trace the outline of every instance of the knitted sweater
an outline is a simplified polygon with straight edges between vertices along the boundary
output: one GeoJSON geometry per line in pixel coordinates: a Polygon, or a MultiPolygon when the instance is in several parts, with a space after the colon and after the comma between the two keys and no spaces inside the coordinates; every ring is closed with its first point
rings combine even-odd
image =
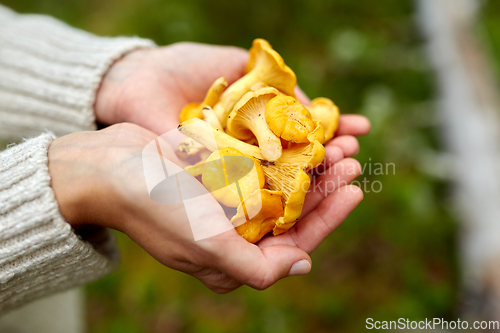
{"type": "Polygon", "coordinates": [[[45,295],[73,287],[96,279],[108,273],[116,266],[117,258],[110,234],[105,228],[89,227],[75,232],[60,214],[50,183],[47,150],[55,136],[95,128],[93,106],[97,89],[103,76],[112,63],[125,53],[138,48],[155,47],[152,41],[136,38],[102,38],[77,30],[49,17],[40,15],[20,15],[0,5],[0,138],[11,139],[38,135],[0,153],[0,313],[45,295]]]}

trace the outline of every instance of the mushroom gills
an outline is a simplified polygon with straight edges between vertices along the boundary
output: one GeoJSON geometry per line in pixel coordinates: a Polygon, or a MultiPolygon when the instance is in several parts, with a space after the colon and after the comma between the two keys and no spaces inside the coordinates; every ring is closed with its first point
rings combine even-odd
{"type": "Polygon", "coordinates": [[[232,112],[228,115],[227,132],[234,137],[241,140],[250,140],[254,135],[257,140],[262,154],[265,159],[271,161],[276,161],[281,156],[282,150],[281,140],[273,133],[267,124],[265,117],[266,106],[269,101],[280,93],[275,89],[270,87],[265,87],[253,92],[247,92],[234,107],[232,112]]]}

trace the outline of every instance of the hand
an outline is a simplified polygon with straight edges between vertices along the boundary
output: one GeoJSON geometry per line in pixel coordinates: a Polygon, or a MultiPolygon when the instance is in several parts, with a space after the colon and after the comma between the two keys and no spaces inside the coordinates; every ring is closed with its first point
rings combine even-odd
{"type": "Polygon", "coordinates": [[[248,56],[247,51],[236,47],[218,46],[183,42],[160,48],[139,50],[131,52],[115,63],[104,77],[96,98],[95,109],[97,121],[106,124],[113,124],[121,122],[129,122],[137,124],[160,135],[177,127],[179,120],[179,113],[186,104],[196,101],[202,102],[208,89],[217,78],[223,76],[231,83],[243,76],[248,56]]]}
{"type": "MultiPolygon", "coordinates": [[[[126,121],[138,124],[158,134],[162,134],[177,127],[179,112],[186,103],[202,100],[207,90],[216,78],[223,76],[231,83],[243,75],[248,56],[246,51],[238,48],[213,46],[190,43],[181,43],[152,50],[141,50],[130,53],[113,65],[103,80],[96,102],[96,114],[98,121],[109,124],[126,121]]],[[[317,176],[316,181],[331,184],[324,190],[313,187],[307,196],[301,220],[288,232],[278,237],[269,237],[256,244],[263,249],[260,253],[255,251],[255,246],[238,242],[232,245],[244,247],[246,252],[224,250],[226,257],[216,266],[195,265],[200,271],[191,275],[197,276],[214,291],[220,292],[229,291],[237,287],[242,283],[261,289],[269,286],[288,272],[294,260],[301,257],[310,263],[310,259],[303,251],[309,253],[343,221],[362,199],[362,192],[354,186],[341,186],[359,176],[360,168],[356,161],[345,158],[358,153],[359,145],[355,136],[368,134],[371,125],[365,117],[354,115],[342,115],[335,138],[326,145],[325,165],[320,170],[323,174],[317,176]],[[279,260],[283,254],[282,265],[274,268],[269,268],[279,260]],[[247,277],[257,267],[261,267],[252,278],[247,277]],[[246,266],[246,256],[253,263],[246,266]],[[285,251],[275,246],[286,246],[285,251]],[[347,168],[355,171],[346,174],[347,168]],[[268,274],[263,276],[267,266],[268,274]],[[292,251],[291,247],[299,251],[292,251]]],[[[300,89],[296,89],[296,95],[303,104],[309,104],[309,99],[300,89]]],[[[304,264],[301,271],[293,270],[292,274],[305,274],[310,266],[304,264]]],[[[130,235],[134,240],[139,238],[130,235]]]]}
{"type": "MultiPolygon", "coordinates": [[[[95,109],[96,117],[99,122],[106,124],[129,122],[137,124],[159,135],[163,134],[177,127],[179,120],[179,114],[183,106],[191,102],[201,102],[212,83],[219,77],[223,76],[231,83],[243,76],[249,52],[240,48],[183,42],[160,48],[139,50],[129,53],[112,65],[103,80],[96,98],[95,109]]],[[[371,125],[365,117],[354,115],[342,115],[336,139],[332,140],[331,144],[341,149],[343,156],[351,156],[357,152],[358,144],[354,136],[368,134],[371,125]]],[[[303,104],[310,104],[309,99],[298,87],[295,94],[303,104]]],[[[334,149],[329,149],[332,154],[340,153],[334,149]]]]}
{"type": "MultiPolygon", "coordinates": [[[[138,126],[124,123],[96,132],[81,132],[68,135],[55,140],[49,148],[49,167],[53,188],[63,216],[74,226],[89,223],[116,229],[126,234],[164,265],[189,274],[197,278],[213,291],[220,293],[231,291],[244,284],[257,289],[265,289],[287,275],[299,275],[308,273],[311,267],[311,260],[308,254],[344,219],[363,197],[361,191],[355,187],[345,186],[335,191],[325,199],[321,196],[314,196],[309,199],[304,210],[304,218],[289,232],[278,237],[268,237],[256,245],[247,242],[233,230],[206,240],[194,242],[183,208],[155,202],[150,199],[143,174],[142,149],[158,135],[138,126]],[[330,205],[336,209],[330,216],[330,205]]],[[[164,157],[175,163],[180,163],[171,149],[162,147],[164,157]]],[[[356,175],[344,175],[340,168],[334,168],[332,176],[350,179],[356,175]]],[[[205,217],[207,221],[226,219],[222,212],[205,217]]],[[[336,163],[357,163],[347,159],[336,163]]]]}

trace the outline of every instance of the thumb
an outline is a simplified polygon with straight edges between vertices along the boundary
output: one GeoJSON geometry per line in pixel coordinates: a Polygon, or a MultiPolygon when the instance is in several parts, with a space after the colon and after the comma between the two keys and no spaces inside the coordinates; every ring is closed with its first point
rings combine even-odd
{"type": "Polygon", "coordinates": [[[227,274],[243,284],[245,284],[255,289],[262,290],[266,289],[284,277],[291,275],[303,275],[308,273],[311,269],[311,259],[307,253],[297,247],[285,245],[273,245],[260,249],[257,245],[249,243],[238,235],[232,230],[232,234],[239,238],[239,242],[236,237],[233,241],[222,242],[224,249],[220,248],[221,254],[215,264],[215,268],[227,274]]]}

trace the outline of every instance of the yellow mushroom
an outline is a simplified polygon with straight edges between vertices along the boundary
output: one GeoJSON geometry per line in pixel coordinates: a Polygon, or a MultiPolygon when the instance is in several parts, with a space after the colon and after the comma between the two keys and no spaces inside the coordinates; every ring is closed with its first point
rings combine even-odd
{"type": "Polygon", "coordinates": [[[218,201],[227,206],[232,207],[237,207],[242,201],[246,197],[252,193],[264,187],[265,181],[263,172],[259,162],[252,157],[241,153],[235,148],[228,147],[214,151],[205,162],[202,177],[202,181],[204,185],[218,201]]]}
{"type": "Polygon", "coordinates": [[[205,161],[207,160],[202,160],[192,165],[188,165],[183,169],[194,177],[198,177],[198,176],[202,175],[204,167],[205,161]]]}
{"type": "Polygon", "coordinates": [[[206,106],[212,107],[218,102],[221,95],[228,85],[227,81],[224,77],[220,77],[215,81],[209,89],[202,103],[190,103],[185,106],[182,110],[180,116],[180,122],[183,122],[189,119],[196,118],[203,119],[202,109],[206,106]]]}
{"type": "MultiPolygon", "coordinates": [[[[193,177],[197,177],[202,175],[205,162],[211,154],[212,152],[207,149],[204,147],[202,148],[204,149],[199,152],[199,156],[200,160],[194,164],[193,165],[189,165],[184,168],[184,170],[191,174],[193,177]]],[[[202,145],[193,140],[195,142],[201,146],[202,145]]]]}
{"type": "Polygon", "coordinates": [[[222,148],[232,147],[244,154],[251,156],[260,162],[263,171],[266,178],[266,188],[277,191],[281,191],[283,200],[285,204],[284,216],[280,217],[273,232],[276,235],[284,232],[290,228],[296,221],[300,215],[306,194],[310,185],[310,180],[307,172],[318,165],[324,160],[325,152],[323,145],[318,140],[305,144],[295,144],[289,149],[284,149],[280,158],[274,162],[270,162],[264,159],[258,147],[245,143],[226,134],[215,130],[210,126],[204,122],[197,119],[193,119],[181,124],[178,128],[180,132],[193,139],[212,151],[222,148]]]}
{"type": "MultiPolygon", "coordinates": [[[[184,160],[190,157],[199,153],[201,154],[204,153],[204,147],[200,144],[192,139],[188,137],[181,141],[176,149],[176,153],[178,157],[184,160]]],[[[223,131],[222,127],[217,117],[210,106],[204,106],[202,109],[202,114],[204,121],[209,123],[213,127],[220,131],[223,131]]],[[[206,159],[209,155],[202,157],[202,159],[206,159]]],[[[194,118],[199,118],[198,116],[194,118]]]]}
{"type": "Polygon", "coordinates": [[[266,87],[253,92],[248,92],[235,104],[233,111],[228,115],[227,132],[234,137],[241,140],[251,140],[255,135],[263,157],[269,161],[275,161],[281,156],[282,148],[280,139],[269,129],[264,116],[267,103],[279,94],[277,90],[271,87],[266,87]]]}
{"type": "Polygon", "coordinates": [[[279,217],[283,216],[283,206],[281,197],[282,193],[279,191],[271,191],[267,189],[262,189],[252,193],[244,199],[237,209],[237,213],[232,217],[231,222],[238,233],[249,242],[254,243],[260,240],[263,236],[272,231],[279,217]]]}
{"type": "Polygon", "coordinates": [[[323,144],[325,141],[325,131],[320,121],[313,121],[315,128],[312,132],[308,134],[307,138],[309,142],[318,141],[323,144]]]}
{"type": "Polygon", "coordinates": [[[315,130],[315,125],[308,110],[293,97],[281,95],[270,100],[266,107],[265,116],[266,122],[273,133],[285,140],[297,143],[304,143],[308,142],[308,135],[315,130]]]}
{"type": "Polygon", "coordinates": [[[262,88],[268,87],[270,86],[262,82],[258,82],[254,84],[250,87],[250,91],[254,91],[258,90],[262,88]]]}
{"type": "Polygon", "coordinates": [[[325,142],[330,140],[333,138],[334,134],[338,127],[340,114],[339,109],[329,98],[320,97],[312,100],[311,104],[308,108],[311,114],[313,120],[320,121],[325,133],[325,142]]]}
{"type": "Polygon", "coordinates": [[[203,119],[209,123],[213,127],[221,131],[223,131],[223,129],[215,113],[211,107],[209,106],[205,106],[202,110],[203,119]]]}
{"type": "Polygon", "coordinates": [[[273,231],[274,236],[280,234],[291,228],[295,224],[301,213],[305,198],[310,186],[310,179],[307,171],[320,164],[324,160],[325,152],[323,145],[317,140],[309,144],[298,144],[291,148],[284,150],[281,159],[273,166],[263,166],[263,170],[266,177],[266,185],[269,189],[282,191],[285,204],[284,216],[279,218],[273,231]]]}
{"type": "Polygon", "coordinates": [[[202,145],[190,138],[186,138],[182,141],[181,141],[177,147],[175,152],[178,157],[184,160],[185,160],[191,156],[198,154],[198,153],[204,149],[204,146],[202,145]]]}
{"type": "Polygon", "coordinates": [[[294,96],[294,90],[296,83],[296,75],[284,62],[283,58],[279,55],[265,39],[255,39],[250,50],[250,57],[246,69],[246,74],[226,89],[222,94],[217,104],[213,108],[224,128],[226,127],[227,117],[238,100],[257,83],[269,85],[277,89],[290,96],[294,96]]]}

